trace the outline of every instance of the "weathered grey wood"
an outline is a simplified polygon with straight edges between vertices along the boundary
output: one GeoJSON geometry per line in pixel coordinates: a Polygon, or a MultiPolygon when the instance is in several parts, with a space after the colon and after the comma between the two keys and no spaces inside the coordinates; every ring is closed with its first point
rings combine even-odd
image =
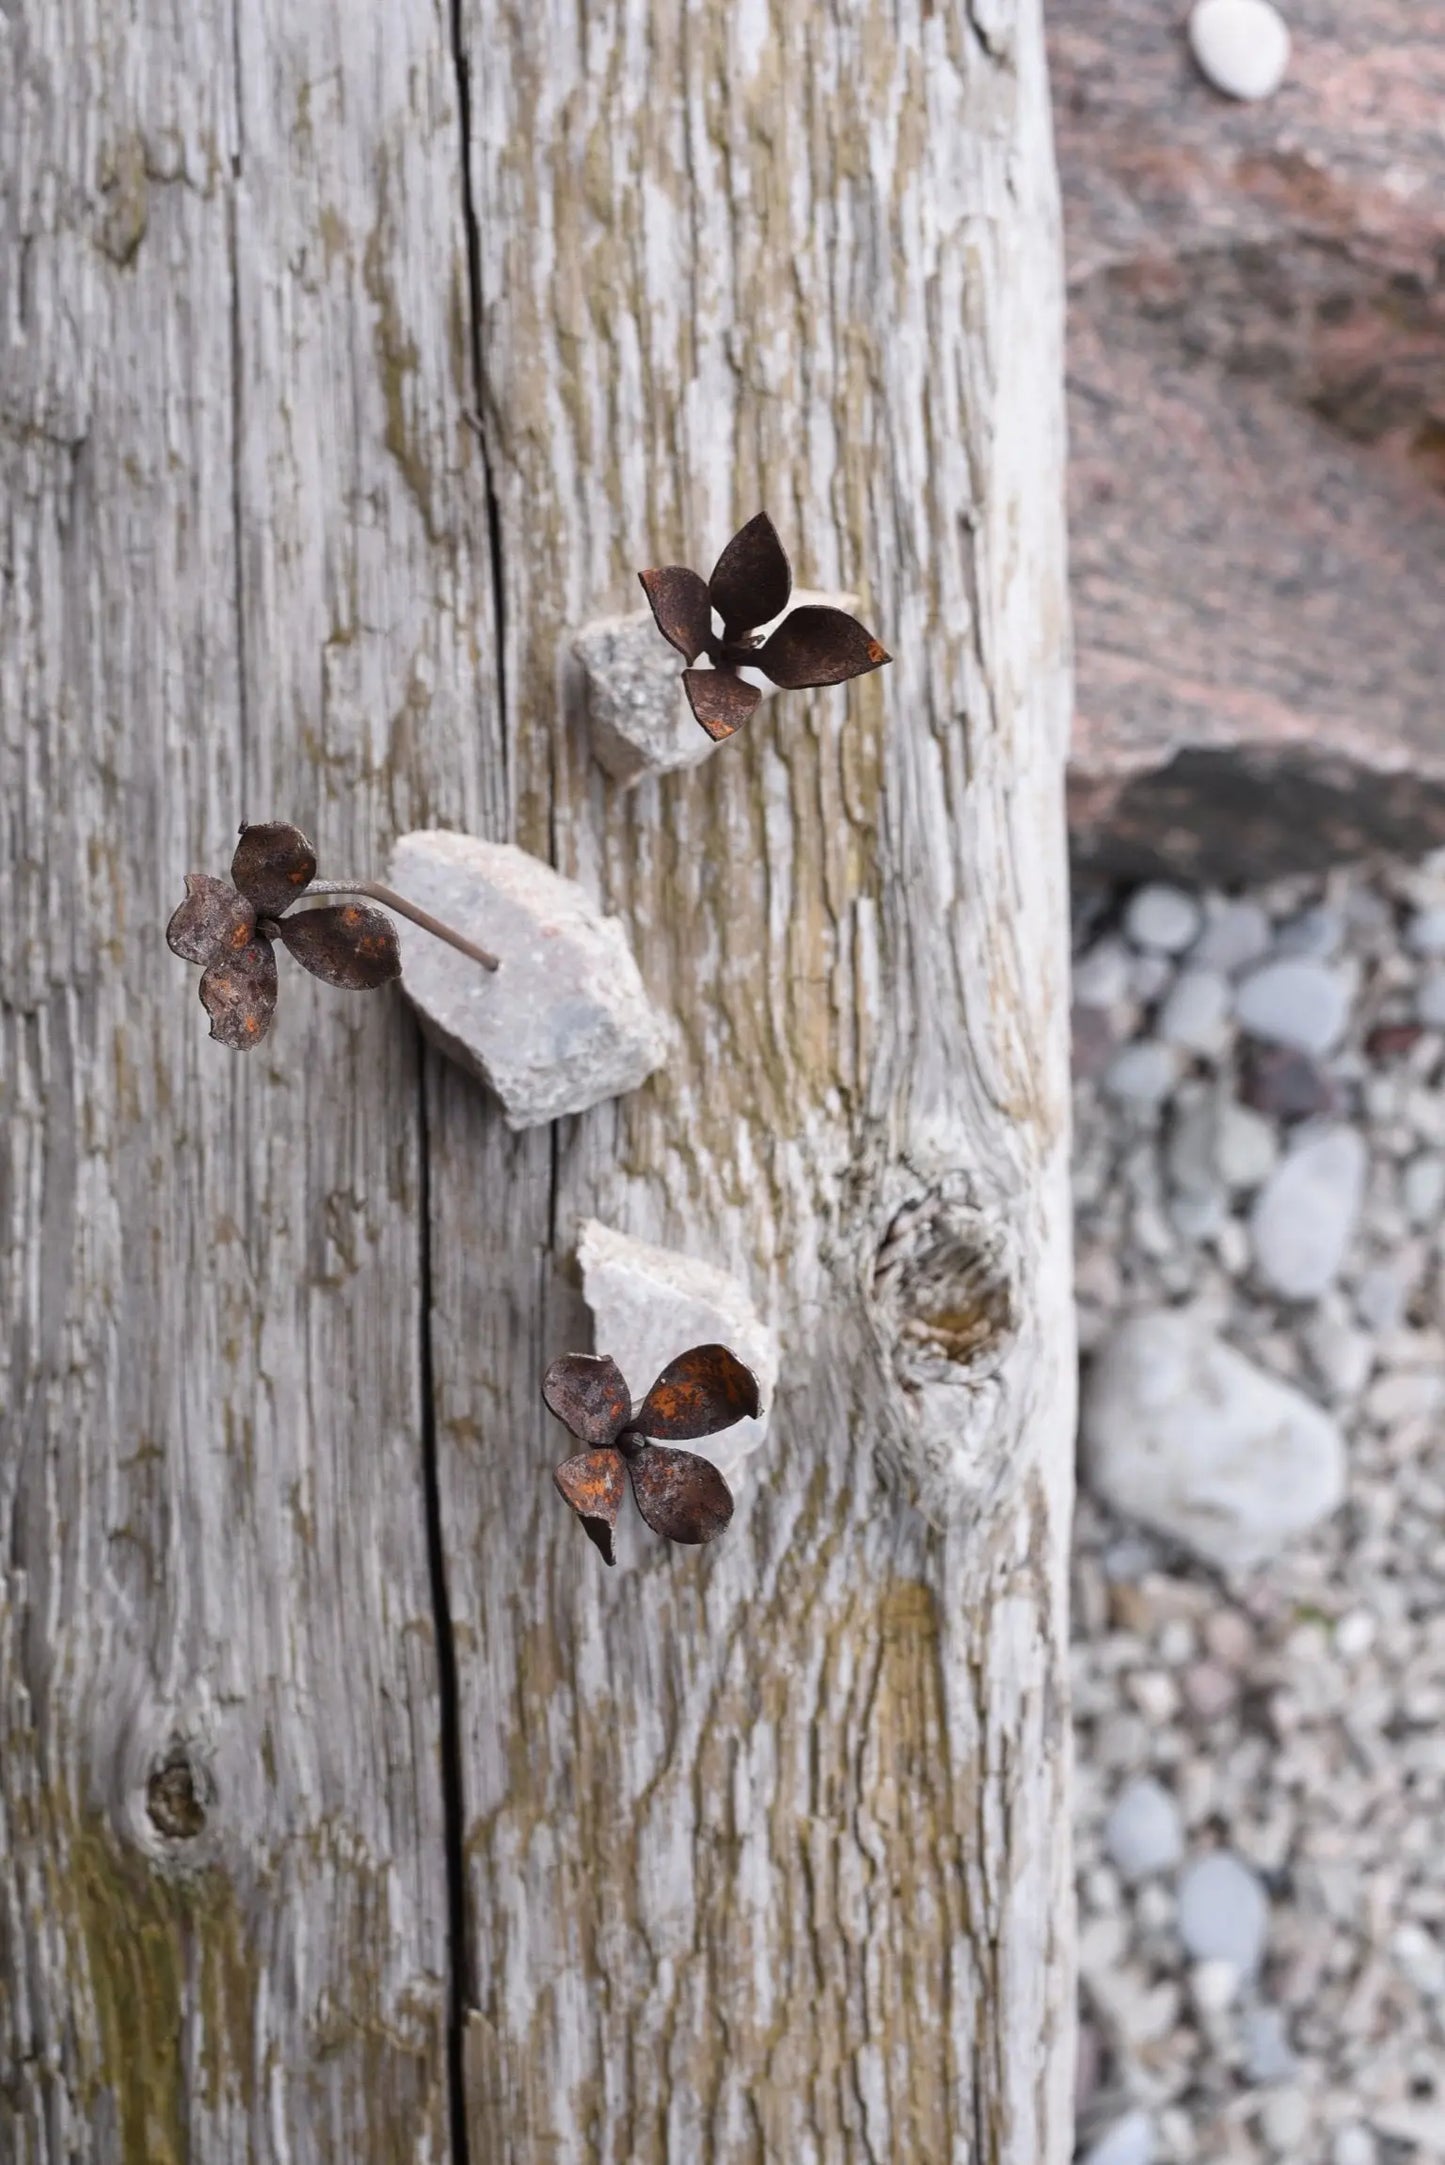
{"type": "Polygon", "coordinates": [[[849,2157],[1056,2165],[1069,2153],[1070,1965],[1062,1571],[1071,1466],[1061,772],[1068,709],[1060,500],[1059,242],[1036,2],[686,6],[682,0],[465,0],[487,430],[505,591],[505,713],[475,757],[509,774],[517,838],[586,882],[629,924],[649,987],[681,1024],[671,1067],[626,1103],[514,1140],[458,1076],[431,1070],[437,1371],[451,1600],[458,1646],[471,1934],[466,2072],[473,2157],[824,2164],[849,2157]],[[727,1540],[699,1558],[627,1530],[615,1575],[602,1569],[544,1479],[566,1444],[534,1399],[544,1361],[588,1339],[569,1258],[590,1215],[736,1268],[785,1339],[780,1406],[727,1540]],[[763,502],[794,541],[800,580],[856,587],[898,663],[846,695],[778,699],[703,769],[621,793],[591,762],[564,649],[577,625],[632,603],[634,567],[678,554],[702,563],[763,502]]]}
{"type": "Polygon", "coordinates": [[[161,939],[188,865],[224,869],[241,816],[293,815],[317,835],[325,870],[381,870],[389,834],[431,816],[444,778],[450,810],[487,815],[458,781],[490,592],[479,450],[466,426],[466,283],[454,66],[445,24],[426,0],[344,9],[321,4],[11,0],[0,13],[0,1387],[0,2147],[7,2164],[436,2159],[446,2156],[447,1907],[437,1679],[422,1477],[420,1106],[415,1032],[393,996],[347,1001],[286,968],[274,1041],[244,1062],[207,1043],[195,979],[161,939]],[[165,1836],[150,1811],[187,1826],[186,1779],[201,1791],[202,1830],[165,1836]],[[151,1790],[174,1744],[190,1770],[151,1790]]]}
{"type": "Polygon", "coordinates": [[[1061,782],[1065,715],[1057,235],[1036,0],[833,0],[825,8],[466,0],[486,450],[495,487],[506,639],[497,654],[462,205],[462,116],[448,11],[419,0],[197,0],[189,7],[8,0],[0,16],[0,2156],[25,2161],[433,2160],[447,2151],[448,1894],[440,1680],[426,1510],[431,1355],[464,1800],[470,2160],[920,2158],[1058,2165],[1067,2152],[1070,1998],[1062,1567],[1069,1484],[1061,782]],[[187,865],[223,867],[236,820],[277,813],[316,831],[326,871],[379,869],[394,833],[434,822],[515,838],[583,880],[626,918],[651,990],[680,1020],[673,1065],[632,1101],[514,1139],[471,1082],[427,1055],[391,995],[351,1002],[287,971],[275,1040],[242,1063],[207,1043],[192,979],[159,938],[187,865]],[[729,1263],[784,1334],[785,1388],[728,1540],[706,1556],[661,1553],[633,1532],[608,1576],[551,1494],[540,1368],[587,1333],[570,1258],[585,1216],[729,1263]],[[564,648],[578,623],[635,601],[632,567],[675,550],[706,556],[762,501],[794,541],[800,579],[856,587],[899,663],[849,694],[780,698],[701,772],[618,792],[590,760],[564,648]]]}

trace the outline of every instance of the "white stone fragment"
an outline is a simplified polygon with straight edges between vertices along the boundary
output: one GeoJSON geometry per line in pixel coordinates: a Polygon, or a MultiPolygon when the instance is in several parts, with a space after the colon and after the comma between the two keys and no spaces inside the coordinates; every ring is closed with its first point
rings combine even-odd
{"type": "Polygon", "coordinates": [[[604,916],[581,887],[513,845],[490,842],[460,833],[432,829],[400,836],[391,855],[390,882],[403,894],[501,958],[501,969],[491,973],[425,931],[409,930],[404,938],[402,983],[426,1030],[442,1049],[486,1082],[500,1100],[508,1126],[517,1131],[578,1112],[639,1086],[664,1060],[669,1028],[647,995],[620,919],[604,916]]]}
{"type": "Polygon", "coordinates": [[[1355,1232],[1364,1192],[1368,1153],[1361,1135],[1352,1128],[1334,1125],[1309,1134],[1283,1159],[1257,1195],[1249,1221],[1256,1270],[1265,1287],[1285,1300],[1316,1300],[1333,1284],[1355,1232]]]}
{"type": "Polygon", "coordinates": [[[1334,1049],[1345,1029],[1350,1009],[1351,983],[1346,971],[1313,957],[1288,957],[1270,962],[1251,972],[1237,987],[1235,1006],[1239,1022],[1251,1035],[1319,1057],[1334,1049]]]}
{"type": "Polygon", "coordinates": [[[1094,1359],[1083,1396],[1081,1438],[1090,1484],[1117,1508],[1176,1539],[1221,1569],[1244,1570],[1278,1552],[1290,1539],[1336,1509],[1344,1494],[1345,1456],[1340,1430],[1321,1408],[1238,1353],[1186,1310],[1161,1310],[1130,1318],[1105,1340],[1094,1359]]]}
{"type": "Polygon", "coordinates": [[[1227,96],[1249,103],[1266,99],[1278,92],[1287,71],[1291,47],[1290,35],[1284,19],[1269,0],[1197,0],[1187,24],[1190,44],[1199,69],[1213,86],[1227,96]]]}
{"type": "Polygon", "coordinates": [[[1163,883],[1152,883],[1139,888],[1131,898],[1125,913],[1124,924],[1126,934],[1137,948],[1169,955],[1181,954],[1197,939],[1202,921],[1202,911],[1198,900],[1185,890],[1163,883]]]}
{"type": "Polygon", "coordinates": [[[708,1261],[632,1238],[593,1219],[582,1225],[578,1248],[584,1297],[593,1316],[595,1347],[615,1359],[639,1400],[669,1361],[695,1344],[726,1344],[758,1376],[762,1415],[687,1447],[711,1459],[733,1486],[746,1458],[764,1442],[780,1362],[777,1335],[758,1315],[749,1292],[740,1280],[708,1261]]]}
{"type": "MultiPolygon", "coordinates": [[[[678,771],[701,764],[719,748],[694,718],[681,685],[682,657],[661,635],[649,607],[592,621],[575,635],[571,649],[582,670],[593,753],[612,778],[626,787],[647,777],[678,771]]],[[[797,589],[787,611],[806,604],[831,606],[855,615],[860,605],[857,594],[797,589]]],[[[752,677],[765,699],[777,688],[759,674],[752,677]]]]}

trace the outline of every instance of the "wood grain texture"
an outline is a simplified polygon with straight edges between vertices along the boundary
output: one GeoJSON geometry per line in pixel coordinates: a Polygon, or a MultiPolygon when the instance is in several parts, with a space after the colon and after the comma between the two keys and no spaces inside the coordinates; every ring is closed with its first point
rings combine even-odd
{"type": "Polygon", "coordinates": [[[1060,2165],[1070,2149],[1071,1978],[1062,1572],[1071,1468],[1072,1343],[1066,1265],[1062,762],[1068,714],[1061,497],[1059,241],[1037,6],[838,0],[821,7],[466,3],[485,429],[498,505],[506,700],[475,759],[508,777],[515,837],[585,883],[628,923],[649,988],[678,1020],[674,1059],[641,1093],[540,1135],[514,1138],[457,1075],[431,1071],[433,1251],[441,1470],[459,1674],[469,1907],[467,2078],[472,2158],[1060,2165]],[[784,1386],[728,1537],[704,1555],[666,1551],[630,1521],[610,1575],[554,1498],[545,1472],[567,1447],[535,1396],[547,1360],[591,1342],[570,1259],[590,1216],[736,1269],[784,1338],[784,1386]],[[779,697],[702,770],[618,792],[591,761],[566,645],[581,623],[631,604],[638,565],[711,555],[763,503],[792,543],[800,581],[855,588],[897,664],[846,693],[779,697]]]}
{"type": "Polygon", "coordinates": [[[161,938],[187,867],[224,870],[241,817],[293,816],[316,836],[325,872],[381,870],[390,833],[431,817],[441,775],[454,804],[490,590],[479,452],[466,426],[466,273],[455,74],[446,24],[425,0],[344,11],[323,5],[17,0],[0,18],[0,1316],[0,2158],[50,2161],[429,2160],[447,2156],[447,1903],[436,1661],[423,1487],[420,1128],[417,1039],[397,997],[332,994],[282,961],[281,1015],[271,1043],[243,1061],[207,1042],[195,979],[161,938]]]}

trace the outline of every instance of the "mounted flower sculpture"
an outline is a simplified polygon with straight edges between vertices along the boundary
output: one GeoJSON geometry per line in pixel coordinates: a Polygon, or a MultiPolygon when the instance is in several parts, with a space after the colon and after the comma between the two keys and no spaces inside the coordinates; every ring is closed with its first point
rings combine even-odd
{"type": "Polygon", "coordinates": [[[782,690],[837,685],[887,664],[892,657],[864,626],[845,611],[823,604],[804,604],[783,617],[764,642],[757,631],[784,612],[792,592],[792,567],[771,519],[761,511],[731,538],[706,581],[696,571],[677,565],[641,571],[639,578],[660,631],[685,659],[682,684],[696,720],[714,741],[733,736],[760,703],[762,691],[737,673],[754,666],[782,690]],[[693,666],[704,655],[712,667],[704,670],[693,666]],[[713,630],[714,611],[722,623],[720,635],[713,630]]]}
{"type": "MultiPolygon", "coordinates": [[[[384,909],[400,914],[493,972],[499,959],[391,888],[366,880],[318,880],[316,852],[298,826],[273,821],[242,825],[227,881],[199,871],[185,875],[186,895],[168,922],[167,941],[176,955],[202,968],[199,992],[215,1040],[236,1051],[264,1043],[274,1020],[278,995],[277,942],[309,973],[342,990],[376,990],[402,972],[399,936],[384,909]],[[296,910],[297,903],[323,897],[346,897],[334,905],[296,910]]],[[[636,1407],[617,1363],[607,1356],[568,1354],[551,1363],[542,1383],[544,1402],[585,1448],[556,1468],[553,1482],[609,1565],[615,1563],[615,1532],[627,1484],[646,1525],[675,1544],[707,1545],[727,1527],[735,1508],[727,1482],[711,1461],[675,1445],[708,1437],[761,1413],[758,1379],[726,1346],[711,1343],[690,1348],[668,1364],[636,1407]]],[[[792,590],[791,566],[771,520],[761,512],[732,536],[706,581],[685,566],[670,566],[639,573],[658,628],[685,660],[682,681],[695,718],[715,741],[734,735],[763,696],[740,672],[754,667],[784,690],[840,684],[882,666],[892,658],[859,621],[836,607],[807,603],[784,615],[792,590]],[[758,627],[775,625],[764,641],[758,627]]]]}
{"type": "Polygon", "coordinates": [[[757,1378],[727,1347],[710,1343],[689,1349],[667,1365],[636,1408],[618,1364],[608,1356],[571,1354],[553,1361],[543,1380],[542,1395],[548,1407],[586,1448],[556,1469],[553,1482],[609,1565],[615,1563],[615,1532],[628,1476],[639,1513],[653,1531],[678,1544],[701,1545],[718,1538],[733,1516],[733,1497],[720,1471],[702,1456],[668,1446],[717,1434],[743,1419],[759,1417],[761,1404],[757,1378]]]}
{"type": "Polygon", "coordinates": [[[279,986],[274,944],[278,940],[305,969],[328,984],[347,990],[373,990],[401,974],[401,952],[396,929],[382,912],[352,900],[343,905],[287,914],[302,896],[366,896],[405,916],[492,971],[499,960],[391,889],[373,881],[316,881],[316,852],[300,829],[285,822],[242,825],[228,883],[204,872],[185,875],[187,894],[167,924],[167,942],[176,955],[204,968],[198,994],[211,1020],[211,1037],[234,1050],[249,1050],[264,1041],[274,1020],[279,986]]]}

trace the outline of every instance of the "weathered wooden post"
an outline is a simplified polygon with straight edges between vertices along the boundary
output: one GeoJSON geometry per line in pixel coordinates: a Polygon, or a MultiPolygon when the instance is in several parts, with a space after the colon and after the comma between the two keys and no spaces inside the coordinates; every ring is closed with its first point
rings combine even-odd
{"type": "Polygon", "coordinates": [[[592,8],[201,0],[179,11],[14,0],[0,25],[0,2158],[220,2165],[246,2161],[910,2159],[1060,2165],[1068,2153],[1071,2003],[1063,1570],[1071,1462],[1062,764],[1068,702],[1061,508],[1059,242],[1037,0],[844,0],[831,10],[607,0],[592,8]],[[292,973],[267,1045],[241,1059],[215,1046],[161,932],[190,866],[224,862],[237,821],[297,818],[335,864],[380,873],[395,834],[433,824],[517,840],[618,913],[677,1042],[643,1091],[515,1136],[477,1085],[427,1050],[397,996],[348,1003],[292,973]],[[552,1494],[541,1368],[591,1337],[573,1260],[586,1219],[729,1267],[781,1336],[782,1382],[727,1539],[703,1554],[640,1547],[609,1574],[552,1494]],[[777,699],[699,769],[621,790],[594,763],[567,648],[589,617],[637,604],[637,565],[710,554],[765,504],[810,586],[858,587],[896,663],[849,691],[777,699]]]}

